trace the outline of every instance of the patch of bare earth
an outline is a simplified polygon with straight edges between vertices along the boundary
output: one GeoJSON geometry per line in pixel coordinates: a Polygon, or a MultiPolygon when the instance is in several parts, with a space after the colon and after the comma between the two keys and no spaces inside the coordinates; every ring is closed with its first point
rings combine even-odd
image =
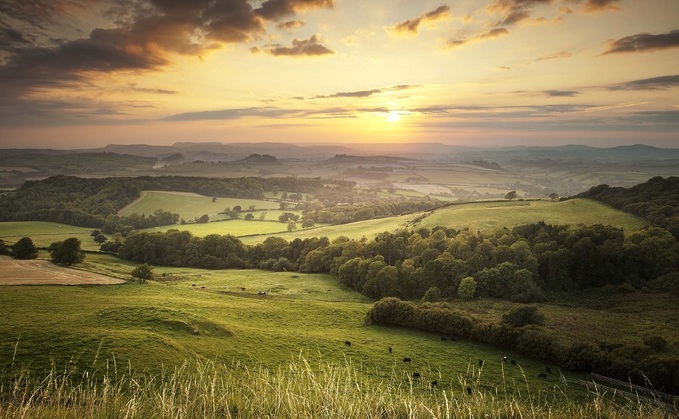
{"type": "Polygon", "coordinates": [[[72,285],[95,284],[107,285],[124,283],[126,281],[119,279],[110,277],[94,273],[67,268],[57,266],[46,260],[16,260],[9,257],[0,256],[0,285],[72,285]]]}

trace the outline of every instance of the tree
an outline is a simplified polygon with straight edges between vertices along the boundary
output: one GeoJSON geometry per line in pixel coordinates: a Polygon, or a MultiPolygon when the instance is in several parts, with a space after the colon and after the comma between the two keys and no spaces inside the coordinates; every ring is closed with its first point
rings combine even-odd
{"type": "Polygon", "coordinates": [[[146,263],[144,263],[134,268],[131,272],[132,277],[134,277],[138,282],[143,283],[150,279],[153,279],[154,276],[153,271],[154,267],[146,263]]]}
{"type": "Polygon", "coordinates": [[[4,256],[11,255],[11,251],[10,248],[7,247],[5,242],[1,239],[0,240],[0,255],[6,255],[4,256]]]}
{"type": "Polygon", "coordinates": [[[81,248],[81,241],[76,238],[68,238],[67,240],[52,243],[48,248],[51,256],[51,260],[56,264],[67,266],[71,266],[75,264],[80,263],[85,259],[85,255],[81,248]]]}
{"type": "Polygon", "coordinates": [[[558,200],[559,196],[554,192],[551,193],[547,196],[554,201],[558,200]]]}
{"type": "Polygon", "coordinates": [[[252,220],[254,219],[254,215],[251,213],[249,213],[245,215],[244,219],[247,220],[252,220]]]}
{"type": "Polygon", "coordinates": [[[297,229],[297,225],[295,221],[290,221],[287,226],[287,230],[291,232],[297,229]]]}
{"type": "Polygon", "coordinates": [[[469,300],[473,298],[475,294],[477,284],[473,277],[466,277],[461,280],[458,289],[458,297],[467,300],[469,300]]]}
{"type": "Polygon", "coordinates": [[[11,246],[12,254],[15,259],[20,259],[24,260],[31,259],[35,259],[38,255],[38,249],[34,244],[31,238],[27,237],[23,237],[11,246]]]}
{"type": "Polygon", "coordinates": [[[510,200],[510,201],[517,198],[517,192],[515,191],[511,191],[506,194],[505,199],[510,200]]]}
{"type": "Polygon", "coordinates": [[[502,323],[505,324],[516,327],[520,327],[531,324],[539,325],[544,324],[544,315],[540,312],[536,306],[522,306],[511,310],[502,316],[502,323]]]}
{"type": "Polygon", "coordinates": [[[209,215],[207,214],[205,214],[201,216],[197,219],[198,224],[199,223],[207,223],[209,220],[209,215]]]}
{"type": "Polygon", "coordinates": [[[94,241],[98,244],[101,244],[107,241],[107,237],[103,234],[102,235],[101,233],[93,237],[94,241]]]}
{"type": "Polygon", "coordinates": [[[314,227],[315,225],[314,221],[311,219],[305,219],[302,224],[302,228],[305,228],[303,229],[314,227]]]}

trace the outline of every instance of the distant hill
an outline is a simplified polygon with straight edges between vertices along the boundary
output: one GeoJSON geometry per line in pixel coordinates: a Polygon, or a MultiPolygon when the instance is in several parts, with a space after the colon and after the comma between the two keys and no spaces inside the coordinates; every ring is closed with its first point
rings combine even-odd
{"type": "Polygon", "coordinates": [[[611,187],[607,185],[600,185],[576,196],[584,197],[598,200],[614,207],[641,217],[652,223],[668,229],[679,240],[679,177],[655,177],[644,183],[629,188],[611,187]]]}

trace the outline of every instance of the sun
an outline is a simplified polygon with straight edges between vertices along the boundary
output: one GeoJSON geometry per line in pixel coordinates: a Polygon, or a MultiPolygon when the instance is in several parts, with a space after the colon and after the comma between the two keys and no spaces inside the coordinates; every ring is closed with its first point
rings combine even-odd
{"type": "Polygon", "coordinates": [[[388,122],[393,123],[397,122],[400,120],[400,116],[398,112],[394,111],[392,111],[388,113],[387,118],[388,122]]]}

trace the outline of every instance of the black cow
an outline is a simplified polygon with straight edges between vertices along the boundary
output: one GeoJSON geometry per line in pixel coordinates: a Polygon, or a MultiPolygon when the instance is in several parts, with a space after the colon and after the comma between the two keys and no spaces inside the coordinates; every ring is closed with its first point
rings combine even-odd
{"type": "Polygon", "coordinates": [[[391,355],[392,351],[392,347],[388,347],[388,351],[391,355]]]}
{"type": "Polygon", "coordinates": [[[412,376],[414,377],[412,378],[420,378],[421,376],[422,375],[418,372],[414,372],[412,376]]]}
{"type": "Polygon", "coordinates": [[[467,394],[470,395],[471,395],[473,391],[471,387],[468,386],[466,389],[467,390],[467,394]]]}
{"type": "Polygon", "coordinates": [[[539,375],[538,373],[538,378],[546,379],[547,377],[548,376],[544,373],[540,373],[539,375]]]}
{"type": "Polygon", "coordinates": [[[351,342],[350,341],[346,341],[344,342],[346,346],[351,346],[351,342]]]}
{"type": "Polygon", "coordinates": [[[505,356],[502,358],[502,362],[505,363],[507,362],[507,357],[505,356]]]}
{"type": "Polygon", "coordinates": [[[479,359],[478,362],[479,366],[483,366],[484,365],[484,361],[481,359],[479,359]]]}
{"type": "Polygon", "coordinates": [[[411,362],[411,358],[405,357],[404,359],[403,357],[403,362],[405,363],[409,363],[411,362]]]}

